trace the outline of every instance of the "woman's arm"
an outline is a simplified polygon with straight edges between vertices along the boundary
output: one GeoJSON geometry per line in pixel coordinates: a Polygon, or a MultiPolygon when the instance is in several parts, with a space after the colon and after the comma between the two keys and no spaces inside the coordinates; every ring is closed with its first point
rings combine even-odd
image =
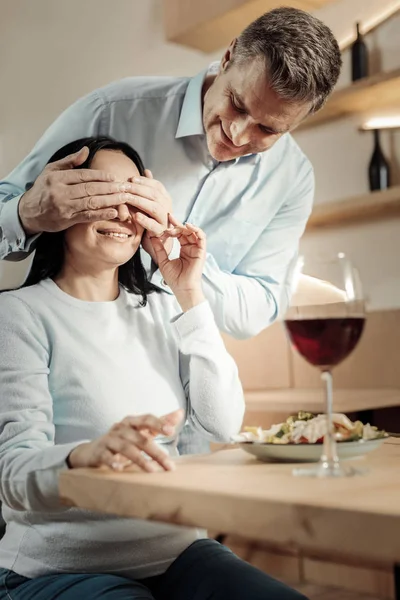
{"type": "Polygon", "coordinates": [[[184,313],[172,325],[178,340],[179,350],[182,356],[180,372],[188,401],[188,418],[193,427],[212,441],[229,441],[230,437],[239,431],[244,413],[244,397],[236,365],[226,350],[214,319],[212,311],[202,292],[201,282],[206,252],[206,238],[202,230],[189,224],[182,226],[174,218],[170,217],[173,229],[168,230],[166,235],[178,237],[181,246],[179,258],[170,260],[161,241],[156,238],[152,241],[161,273],[175,295],[184,313]]]}
{"type": "Polygon", "coordinates": [[[215,322],[213,314],[208,302],[204,301],[180,316],[172,325],[177,338],[181,357],[181,377],[188,402],[188,421],[195,429],[209,440],[220,442],[229,441],[232,435],[238,433],[242,423],[245,407],[242,387],[239,379],[237,367],[234,361],[227,351],[215,322]]]}
{"type": "Polygon", "coordinates": [[[53,400],[48,387],[49,361],[49,346],[43,325],[26,303],[12,293],[0,294],[0,390],[1,394],[0,415],[0,497],[3,502],[15,510],[33,510],[37,511],[68,510],[59,504],[58,487],[58,474],[61,469],[67,468],[66,459],[69,454],[81,441],[68,444],[54,445],[55,429],[53,422],[53,400]]]}

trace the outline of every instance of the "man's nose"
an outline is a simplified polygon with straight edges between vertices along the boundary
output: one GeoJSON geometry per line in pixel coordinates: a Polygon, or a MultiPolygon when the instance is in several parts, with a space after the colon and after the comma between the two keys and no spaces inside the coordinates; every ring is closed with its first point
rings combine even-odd
{"type": "Polygon", "coordinates": [[[127,205],[126,204],[122,204],[115,207],[118,213],[118,216],[114,219],[122,222],[131,221],[132,221],[132,219],[130,211],[127,205]]]}
{"type": "Polygon", "coordinates": [[[251,129],[249,124],[246,118],[241,118],[243,119],[238,119],[232,122],[230,130],[231,135],[231,139],[234,145],[238,147],[243,146],[249,143],[251,138],[251,129]]]}

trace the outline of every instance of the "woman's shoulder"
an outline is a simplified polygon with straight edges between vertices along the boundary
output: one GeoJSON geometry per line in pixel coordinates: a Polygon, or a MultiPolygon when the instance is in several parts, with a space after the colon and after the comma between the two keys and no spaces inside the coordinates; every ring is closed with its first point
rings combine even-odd
{"type": "Polygon", "coordinates": [[[43,293],[42,287],[39,283],[28,287],[20,288],[13,290],[8,290],[0,293],[0,312],[4,317],[4,313],[15,316],[27,312],[35,312],[35,307],[40,300],[43,293]]]}

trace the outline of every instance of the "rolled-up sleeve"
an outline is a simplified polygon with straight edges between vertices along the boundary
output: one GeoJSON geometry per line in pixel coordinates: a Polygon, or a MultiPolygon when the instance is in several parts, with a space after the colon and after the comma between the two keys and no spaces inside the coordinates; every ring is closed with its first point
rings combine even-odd
{"type": "Polygon", "coordinates": [[[311,164],[306,159],[296,181],[292,185],[287,197],[275,216],[263,231],[250,250],[231,274],[219,268],[217,260],[212,255],[208,255],[204,270],[204,291],[214,313],[218,327],[223,331],[239,339],[248,338],[256,335],[276,320],[278,314],[283,312],[289,300],[289,286],[285,284],[286,273],[290,262],[297,252],[299,243],[312,209],[314,194],[314,176],[311,164]]]}

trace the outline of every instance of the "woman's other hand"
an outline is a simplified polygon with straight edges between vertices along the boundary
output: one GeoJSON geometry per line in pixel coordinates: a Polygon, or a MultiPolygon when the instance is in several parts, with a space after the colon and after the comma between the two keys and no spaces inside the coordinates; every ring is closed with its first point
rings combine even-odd
{"type": "Polygon", "coordinates": [[[202,276],[206,254],[206,237],[204,232],[199,228],[187,223],[183,225],[169,214],[170,227],[159,237],[152,237],[151,241],[157,258],[158,265],[165,282],[172,290],[181,306],[182,310],[186,311],[205,300],[201,285],[202,276]],[[166,237],[176,237],[180,243],[180,254],[178,258],[169,260],[165,247],[165,241],[166,237]]]}
{"type": "Polygon", "coordinates": [[[160,466],[167,471],[174,469],[174,464],[168,454],[153,440],[158,435],[170,437],[176,434],[176,428],[183,419],[183,411],[179,409],[160,418],[150,415],[128,416],[113,426],[108,433],[91,442],[80,444],[69,454],[68,463],[71,468],[108,466],[114,470],[122,471],[127,466],[134,464],[140,467],[143,471],[150,472],[158,471],[160,466]]]}

